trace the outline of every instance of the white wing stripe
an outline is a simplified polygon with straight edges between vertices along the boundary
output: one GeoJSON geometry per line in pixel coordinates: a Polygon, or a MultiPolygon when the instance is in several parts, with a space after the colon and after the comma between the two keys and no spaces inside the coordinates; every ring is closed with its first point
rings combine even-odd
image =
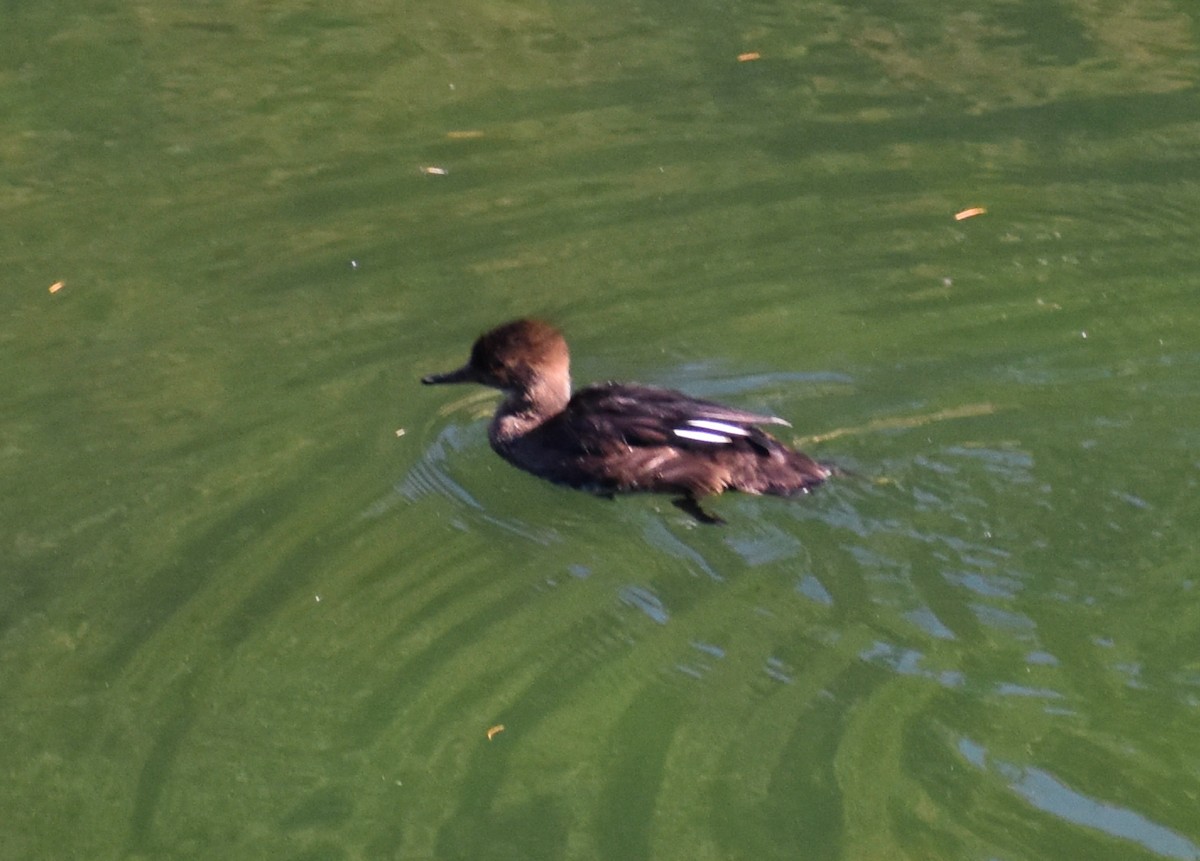
{"type": "Polygon", "coordinates": [[[727,434],[737,436],[749,436],[749,430],[734,424],[712,420],[694,419],[686,422],[688,425],[705,430],[712,431],[719,434],[727,434]]]}
{"type": "Polygon", "coordinates": [[[673,434],[681,438],[700,442],[720,444],[729,444],[731,441],[729,437],[721,434],[695,430],[679,429],[674,429],[673,434]]]}

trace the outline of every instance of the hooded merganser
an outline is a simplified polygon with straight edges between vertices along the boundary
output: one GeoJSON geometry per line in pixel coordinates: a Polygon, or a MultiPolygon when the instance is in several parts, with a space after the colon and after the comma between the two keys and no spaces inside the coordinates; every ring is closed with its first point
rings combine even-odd
{"type": "Polygon", "coordinates": [[[476,339],[468,363],[458,370],[423,377],[423,384],[474,382],[500,389],[505,395],[489,427],[491,448],[516,467],[549,480],[610,498],[617,492],[655,492],[681,495],[672,503],[702,523],[724,522],[701,508],[698,499],[730,489],[748,493],[787,496],[805,494],[836,471],[791,448],[756,426],[762,424],[789,425],[783,419],[739,410],[666,389],[609,382],[587,387],[571,395],[568,346],[560,331],[540,320],[520,319],[495,328],[476,339]]]}

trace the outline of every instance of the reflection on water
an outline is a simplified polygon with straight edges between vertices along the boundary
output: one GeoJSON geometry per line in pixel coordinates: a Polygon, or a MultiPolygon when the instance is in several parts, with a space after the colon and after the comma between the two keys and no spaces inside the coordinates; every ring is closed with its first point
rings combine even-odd
{"type": "Polygon", "coordinates": [[[390,9],[367,3],[324,12],[289,3],[93,10],[11,3],[0,38],[7,308],[0,445],[6,543],[0,591],[4,853],[13,857],[346,858],[1198,858],[1194,716],[1199,701],[1198,460],[1196,57],[1190,9],[1176,0],[975,6],[740,3],[681,17],[673,4],[540,9],[520,4],[390,9]],[[673,386],[789,419],[797,442],[848,471],[803,500],[721,497],[725,528],[699,527],[658,496],[605,501],[520,474],[489,451],[484,427],[495,393],[432,397],[418,377],[461,361],[462,344],[502,318],[546,314],[568,328],[581,383],[609,377],[673,386]]]}
{"type": "Polygon", "coordinates": [[[1038,809],[1051,813],[1062,820],[1100,831],[1112,836],[1137,843],[1159,857],[1182,859],[1200,858],[1200,846],[1173,831],[1158,824],[1135,812],[1114,804],[1101,802],[1072,790],[1048,772],[1042,769],[1002,762],[990,762],[984,747],[968,738],[958,740],[959,753],[978,769],[993,771],[1007,781],[1013,792],[1038,809]]]}

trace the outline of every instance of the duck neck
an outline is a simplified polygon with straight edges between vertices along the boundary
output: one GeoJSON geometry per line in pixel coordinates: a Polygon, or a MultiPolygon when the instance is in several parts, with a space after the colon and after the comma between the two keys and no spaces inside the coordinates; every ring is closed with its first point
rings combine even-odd
{"type": "Polygon", "coordinates": [[[555,379],[539,378],[526,388],[508,392],[498,408],[489,430],[489,435],[494,446],[503,446],[509,444],[532,431],[547,421],[565,410],[571,394],[569,378],[555,379]]]}

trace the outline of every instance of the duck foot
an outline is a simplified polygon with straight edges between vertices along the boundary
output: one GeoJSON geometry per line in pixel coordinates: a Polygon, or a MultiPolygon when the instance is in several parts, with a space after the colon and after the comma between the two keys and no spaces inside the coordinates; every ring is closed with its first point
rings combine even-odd
{"type": "Polygon", "coordinates": [[[689,495],[672,500],[672,504],[701,523],[713,525],[722,525],[727,522],[720,517],[705,511],[695,497],[689,495]]]}

